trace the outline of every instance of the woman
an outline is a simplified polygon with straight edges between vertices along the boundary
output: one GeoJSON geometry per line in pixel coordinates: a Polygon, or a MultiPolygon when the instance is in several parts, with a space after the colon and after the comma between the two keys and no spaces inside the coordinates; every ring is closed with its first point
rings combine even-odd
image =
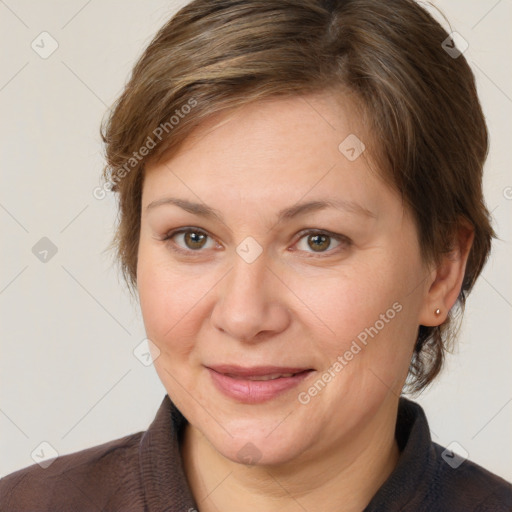
{"type": "Polygon", "coordinates": [[[196,0],[185,7],[160,30],[137,64],[104,129],[107,158],[106,182],[119,196],[120,219],[115,244],[127,281],[138,295],[156,370],[168,393],[148,431],[57,458],[46,470],[34,465],[0,480],[1,510],[22,510],[323,511],[506,511],[512,506],[510,483],[432,442],[422,408],[401,396],[402,390],[421,391],[438,375],[451,339],[450,328],[487,259],[493,232],[482,196],[482,169],[487,150],[487,132],[470,68],[449,34],[423,9],[410,0],[276,1],[196,0]]]}

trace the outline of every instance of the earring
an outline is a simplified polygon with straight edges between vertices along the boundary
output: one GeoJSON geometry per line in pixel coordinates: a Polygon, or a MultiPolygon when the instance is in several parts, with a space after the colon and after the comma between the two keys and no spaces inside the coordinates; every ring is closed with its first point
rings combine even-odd
{"type": "Polygon", "coordinates": [[[440,315],[441,312],[439,308],[435,310],[435,314],[438,315],[440,315]]]}

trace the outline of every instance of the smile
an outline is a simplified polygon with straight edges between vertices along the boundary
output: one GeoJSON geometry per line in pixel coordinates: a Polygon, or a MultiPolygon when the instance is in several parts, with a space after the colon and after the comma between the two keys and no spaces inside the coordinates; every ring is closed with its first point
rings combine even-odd
{"type": "Polygon", "coordinates": [[[243,403],[261,403],[270,400],[295,387],[311,374],[315,370],[302,368],[257,367],[247,368],[223,365],[224,366],[206,367],[215,386],[223,395],[243,403]]]}

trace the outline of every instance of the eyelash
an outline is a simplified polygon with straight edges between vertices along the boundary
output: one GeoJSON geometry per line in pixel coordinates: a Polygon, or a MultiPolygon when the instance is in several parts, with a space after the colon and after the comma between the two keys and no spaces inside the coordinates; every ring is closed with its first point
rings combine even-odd
{"type": "MultiPolygon", "coordinates": [[[[331,256],[333,252],[336,253],[336,249],[342,249],[350,246],[352,242],[349,238],[343,235],[324,230],[316,229],[308,229],[298,233],[299,237],[294,245],[295,245],[303,238],[309,235],[324,235],[341,243],[337,248],[328,250],[324,252],[314,253],[308,253],[308,257],[316,258],[321,257],[331,256]]],[[[195,233],[202,234],[212,239],[205,231],[199,228],[190,227],[186,228],[181,228],[170,232],[163,237],[161,241],[166,242],[174,252],[175,252],[189,256],[198,256],[202,251],[200,250],[184,249],[172,241],[172,238],[180,234],[192,232],[195,233]]]]}

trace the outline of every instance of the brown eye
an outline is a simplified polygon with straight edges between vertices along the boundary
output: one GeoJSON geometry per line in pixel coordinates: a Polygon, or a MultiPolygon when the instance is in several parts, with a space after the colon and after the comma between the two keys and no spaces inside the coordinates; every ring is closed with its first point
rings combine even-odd
{"type": "Polygon", "coordinates": [[[200,249],[204,246],[207,236],[203,233],[198,232],[194,231],[189,231],[184,233],[183,232],[185,245],[189,248],[195,250],[200,249]]]}
{"type": "Polygon", "coordinates": [[[342,235],[325,231],[317,230],[309,230],[304,232],[297,243],[298,249],[310,255],[316,253],[321,255],[325,253],[328,255],[338,252],[349,247],[351,243],[350,239],[342,235]],[[333,241],[334,240],[335,244],[333,247],[333,241]]]}
{"type": "Polygon", "coordinates": [[[322,251],[328,249],[330,245],[330,237],[325,235],[318,234],[308,235],[308,246],[312,248],[315,251],[322,251]]]}
{"type": "Polygon", "coordinates": [[[214,240],[201,230],[193,228],[185,228],[170,233],[164,237],[164,241],[169,244],[172,250],[182,253],[202,252],[200,249],[207,248],[208,238],[214,245],[208,248],[213,248],[215,245],[214,240]]]}

